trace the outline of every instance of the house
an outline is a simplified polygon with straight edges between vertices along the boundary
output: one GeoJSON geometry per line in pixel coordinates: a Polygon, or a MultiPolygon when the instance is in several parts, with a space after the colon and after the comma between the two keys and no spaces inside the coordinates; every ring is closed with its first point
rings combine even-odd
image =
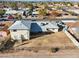
{"type": "Polygon", "coordinates": [[[7,10],[5,14],[12,14],[10,15],[15,14],[18,12],[15,10],[7,10]]]}
{"type": "Polygon", "coordinates": [[[6,18],[9,19],[13,19],[15,18],[11,15],[10,15],[6,18]]]}
{"type": "Polygon", "coordinates": [[[57,25],[55,22],[45,21],[31,21],[19,20],[20,21],[16,21],[13,25],[8,28],[10,30],[11,38],[15,40],[28,39],[29,41],[30,37],[30,33],[34,33],[43,32],[58,32],[59,27],[57,25]]]}
{"type": "Polygon", "coordinates": [[[10,30],[11,38],[14,40],[18,40],[25,39],[23,40],[28,39],[29,41],[30,35],[30,29],[31,23],[28,21],[21,20],[23,21],[18,20],[20,21],[16,21],[13,25],[8,28],[10,30]]]}
{"type": "Polygon", "coordinates": [[[74,7],[77,7],[78,9],[78,4],[76,3],[74,3],[74,7]]]}
{"type": "Polygon", "coordinates": [[[39,15],[39,9],[34,9],[32,13],[32,15],[33,17],[37,15],[39,15]]]}
{"type": "Polygon", "coordinates": [[[13,9],[9,7],[9,8],[4,7],[3,10],[8,11],[12,10],[13,9]]]}
{"type": "Polygon", "coordinates": [[[79,9],[73,8],[69,9],[66,10],[75,14],[73,15],[79,15],[79,9]]]}
{"type": "Polygon", "coordinates": [[[35,33],[42,32],[58,32],[59,27],[57,25],[55,22],[45,21],[32,21],[31,26],[31,32],[35,33]]]}
{"type": "Polygon", "coordinates": [[[6,21],[10,21],[14,20],[14,15],[7,14],[3,15],[3,17],[2,22],[4,19],[4,21],[8,20],[6,21]]]}

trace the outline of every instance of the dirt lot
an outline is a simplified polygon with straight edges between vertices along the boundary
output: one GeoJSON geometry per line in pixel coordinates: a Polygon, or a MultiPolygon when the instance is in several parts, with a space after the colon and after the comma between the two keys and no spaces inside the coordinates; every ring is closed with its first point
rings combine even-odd
{"type": "Polygon", "coordinates": [[[64,48],[68,46],[73,47],[74,47],[74,45],[71,41],[65,34],[64,32],[59,32],[55,33],[43,34],[41,33],[37,35],[32,35],[35,37],[31,38],[31,40],[29,42],[21,46],[17,46],[20,47],[27,47],[25,46],[30,47],[55,47],[64,48]]]}
{"type": "Polygon", "coordinates": [[[72,22],[67,22],[69,23],[65,23],[70,27],[79,27],[79,22],[74,22],[76,23],[72,22]]]}
{"type": "Polygon", "coordinates": [[[26,41],[25,41],[21,44],[17,45],[17,44],[14,45],[15,49],[16,50],[8,50],[1,52],[0,53],[0,57],[79,57],[79,49],[75,47],[71,40],[66,36],[64,32],[60,32],[56,33],[44,34],[33,35],[35,36],[30,39],[32,40],[26,41]]]}

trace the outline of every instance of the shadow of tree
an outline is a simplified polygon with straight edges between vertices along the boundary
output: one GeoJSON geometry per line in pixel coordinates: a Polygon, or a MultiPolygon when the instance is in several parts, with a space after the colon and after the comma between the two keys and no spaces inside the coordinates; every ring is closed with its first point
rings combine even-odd
{"type": "Polygon", "coordinates": [[[10,49],[13,48],[14,45],[15,44],[15,41],[8,40],[5,44],[4,43],[3,41],[1,45],[3,45],[2,48],[0,49],[0,51],[5,51],[5,50],[9,50],[10,49]],[[4,44],[4,45],[3,44],[4,44]]]}

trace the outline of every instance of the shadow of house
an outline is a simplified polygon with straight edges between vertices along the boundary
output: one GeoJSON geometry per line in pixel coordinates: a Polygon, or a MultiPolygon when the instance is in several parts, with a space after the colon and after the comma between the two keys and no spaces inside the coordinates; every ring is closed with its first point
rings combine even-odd
{"type": "MultiPolygon", "coordinates": [[[[37,33],[31,33],[31,37],[30,38],[31,40],[36,38],[41,37],[47,35],[52,34],[52,32],[41,32],[37,33]],[[37,36],[37,34],[38,34],[38,35],[37,36]]],[[[54,33],[54,32],[53,31],[53,33],[54,33]]]]}

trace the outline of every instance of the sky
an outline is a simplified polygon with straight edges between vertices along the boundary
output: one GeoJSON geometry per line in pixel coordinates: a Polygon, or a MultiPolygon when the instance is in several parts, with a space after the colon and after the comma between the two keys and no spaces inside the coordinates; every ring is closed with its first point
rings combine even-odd
{"type": "Polygon", "coordinates": [[[72,2],[76,1],[75,2],[79,1],[79,0],[0,0],[1,1],[74,1],[72,2]]]}

